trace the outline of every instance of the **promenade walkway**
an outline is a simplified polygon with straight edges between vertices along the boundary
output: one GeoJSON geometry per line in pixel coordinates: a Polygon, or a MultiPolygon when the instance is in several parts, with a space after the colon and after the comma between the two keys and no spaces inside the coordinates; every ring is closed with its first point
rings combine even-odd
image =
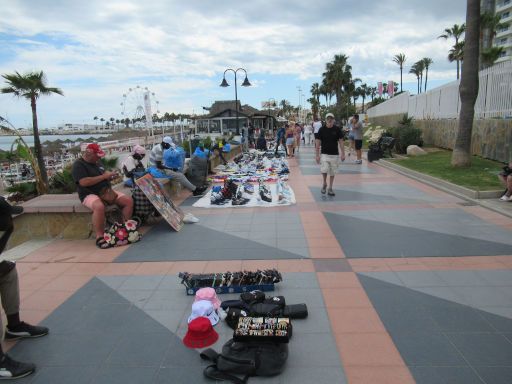
{"type": "MultiPolygon", "coordinates": [[[[200,223],[186,226],[177,234],[162,222],[148,230],[141,242],[127,247],[99,251],[92,241],[33,241],[7,253],[18,258],[23,320],[46,325],[52,329],[48,337],[4,344],[14,358],[37,363],[38,373],[17,383],[124,383],[209,383],[202,375],[203,364],[197,351],[188,349],[181,343],[193,298],[187,295],[177,276],[178,272],[215,272],[275,267],[283,273],[283,282],[278,284],[275,294],[285,295],[287,303],[307,303],[310,317],[295,321],[287,369],[278,378],[251,378],[250,383],[444,384],[502,384],[512,383],[512,219],[460,199],[373,164],[356,165],[344,162],[335,181],[335,198],[324,197],[320,192],[319,167],[315,164],[312,147],[302,148],[291,164],[290,183],[296,193],[297,205],[277,208],[195,209],[187,198],[181,206],[201,219],[200,223]]],[[[221,337],[214,347],[218,350],[230,336],[230,330],[224,323],[216,327],[221,337]]]]}

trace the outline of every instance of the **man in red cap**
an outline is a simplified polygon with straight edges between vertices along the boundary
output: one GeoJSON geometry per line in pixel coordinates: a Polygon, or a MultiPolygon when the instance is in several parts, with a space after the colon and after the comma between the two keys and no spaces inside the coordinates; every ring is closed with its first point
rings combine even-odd
{"type": "MultiPolygon", "coordinates": [[[[116,172],[107,171],[99,164],[99,160],[106,155],[97,143],[88,144],[81,158],[77,159],[73,164],[72,173],[73,178],[77,186],[78,194],[82,204],[92,210],[92,222],[96,237],[96,244],[99,248],[104,249],[111,246],[103,239],[105,223],[105,202],[99,197],[103,192],[111,187],[110,181],[114,179],[118,176],[116,172]]],[[[114,197],[112,201],[122,209],[123,217],[126,221],[131,218],[133,210],[133,202],[132,198],[118,191],[113,191],[114,197]]]]}

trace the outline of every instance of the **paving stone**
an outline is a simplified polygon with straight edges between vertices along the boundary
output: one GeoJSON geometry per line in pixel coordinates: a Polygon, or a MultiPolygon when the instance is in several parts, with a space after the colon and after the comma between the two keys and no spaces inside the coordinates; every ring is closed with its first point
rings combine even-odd
{"type": "Polygon", "coordinates": [[[453,344],[462,354],[469,363],[474,366],[510,366],[512,359],[512,343],[501,334],[493,333],[446,333],[446,335],[453,344]]]}
{"type": "Polygon", "coordinates": [[[429,366],[411,366],[410,370],[414,377],[416,384],[482,384],[482,382],[474,370],[467,366],[450,367],[436,366],[435,367],[429,366]]]}
{"type": "Polygon", "coordinates": [[[477,372],[486,384],[508,384],[512,383],[512,366],[502,367],[491,366],[487,367],[479,367],[481,366],[475,368],[477,372]]]}

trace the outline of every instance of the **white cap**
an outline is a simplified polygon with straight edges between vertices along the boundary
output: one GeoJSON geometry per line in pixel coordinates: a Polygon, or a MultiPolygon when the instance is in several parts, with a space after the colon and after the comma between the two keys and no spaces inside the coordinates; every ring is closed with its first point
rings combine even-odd
{"type": "Polygon", "coordinates": [[[219,321],[219,317],[213,306],[212,302],[207,300],[200,300],[193,303],[192,308],[192,312],[188,319],[188,323],[195,319],[199,317],[206,317],[211,321],[212,326],[216,325],[219,321]]]}
{"type": "Polygon", "coordinates": [[[165,136],[162,141],[165,143],[172,145],[173,143],[173,141],[171,137],[169,136],[165,136]]]}

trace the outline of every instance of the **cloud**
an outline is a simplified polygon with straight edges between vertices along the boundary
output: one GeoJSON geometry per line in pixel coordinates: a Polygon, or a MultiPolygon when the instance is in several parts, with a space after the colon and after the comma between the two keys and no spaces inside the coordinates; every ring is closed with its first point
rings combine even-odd
{"type": "MultiPolygon", "coordinates": [[[[4,48],[0,56],[0,73],[43,69],[48,76],[50,84],[64,88],[66,97],[48,103],[61,105],[60,109],[51,112],[47,120],[57,123],[59,118],[65,119],[65,111],[69,112],[69,119],[84,119],[108,109],[113,113],[126,89],[139,84],[154,89],[161,99],[162,109],[190,113],[194,105],[205,104],[227,94],[217,88],[225,68],[244,66],[254,87],[246,96],[264,98],[286,92],[288,99],[294,99],[296,85],[319,80],[327,62],[336,54],[347,53],[355,76],[369,83],[390,79],[399,80],[398,66],[392,62],[393,55],[402,52],[408,57],[407,66],[424,57],[431,57],[435,61],[428,79],[451,79],[454,66],[445,59],[452,42],[435,39],[445,27],[464,21],[465,1],[417,0],[389,0],[379,3],[367,0],[349,0],[341,2],[333,0],[284,0],[271,3],[261,0],[246,2],[223,0],[218,2],[165,0],[144,1],[60,0],[12,0],[0,15],[0,41],[4,48]],[[276,89],[274,83],[266,80],[268,76],[282,76],[292,82],[285,88],[276,89]]],[[[406,70],[403,80],[416,81],[406,70]]],[[[4,96],[0,96],[3,106],[7,106],[4,96]]],[[[260,100],[254,100],[251,104],[258,105],[260,100]]]]}

